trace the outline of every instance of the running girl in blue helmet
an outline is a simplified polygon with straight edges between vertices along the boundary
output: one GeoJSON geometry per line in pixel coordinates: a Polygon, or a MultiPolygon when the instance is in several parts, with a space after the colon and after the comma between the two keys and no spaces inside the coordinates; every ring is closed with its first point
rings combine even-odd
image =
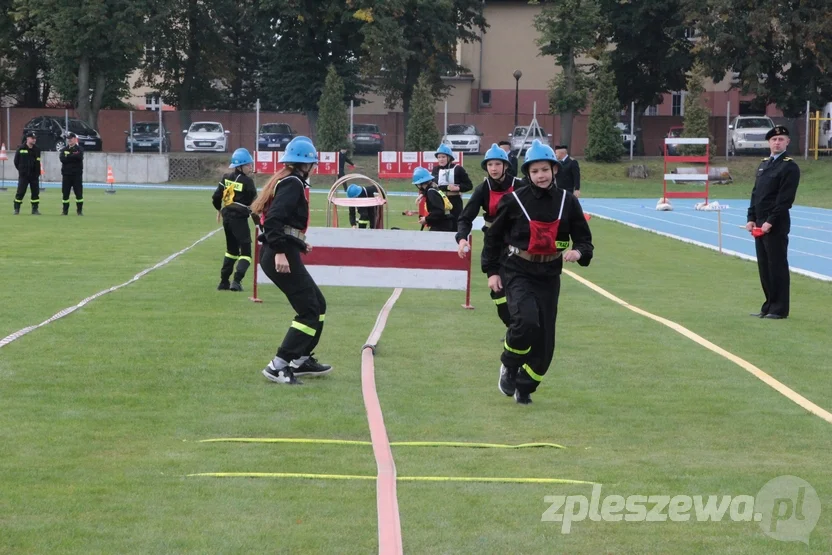
{"type": "MultiPolygon", "coordinates": [[[[508,154],[496,144],[492,144],[491,148],[487,151],[481,164],[482,169],[486,171],[487,175],[484,181],[476,187],[458,220],[456,239],[460,258],[466,257],[470,249],[468,238],[471,233],[473,223],[482,209],[484,216],[485,224],[482,230],[484,235],[496,215],[498,203],[505,195],[510,193],[523,184],[522,180],[515,177],[508,173],[511,167],[508,154]]],[[[497,308],[498,315],[505,325],[509,327],[509,314],[504,290],[491,290],[491,296],[497,308]]],[[[482,263],[490,258],[483,249],[482,263]]],[[[506,253],[502,252],[500,256],[501,260],[506,253]]],[[[482,271],[486,273],[486,269],[483,264],[482,271]]]]}
{"type": "Polygon", "coordinates": [[[447,195],[451,203],[452,230],[457,230],[457,221],[463,210],[463,203],[461,195],[473,189],[473,184],[465,169],[461,166],[455,164],[453,151],[447,145],[441,144],[435,154],[439,166],[433,167],[432,174],[437,188],[447,195]]]}
{"type": "Polygon", "coordinates": [[[223,175],[212,197],[212,202],[222,219],[226,242],[226,249],[221,270],[221,278],[217,290],[243,291],[241,283],[252,261],[252,241],[248,220],[250,216],[258,223],[257,219],[252,215],[250,207],[257,195],[257,189],[249,174],[254,166],[251,154],[244,148],[239,148],[233,153],[230,166],[231,172],[223,175]],[[233,273],[233,281],[229,281],[233,273]],[[236,272],[233,271],[236,263],[236,272]]]}
{"type": "Polygon", "coordinates": [[[419,222],[423,228],[427,226],[430,231],[437,231],[450,232],[454,231],[453,220],[451,214],[452,206],[451,202],[444,192],[437,188],[430,172],[426,168],[419,167],[414,170],[412,183],[417,187],[421,195],[424,196],[427,212],[426,216],[421,216],[419,222]]]}
{"type": "Polygon", "coordinates": [[[304,265],[301,255],[310,251],[305,234],[309,226],[308,178],[318,160],[316,148],[307,137],[296,137],[286,147],[282,161],[286,166],[271,178],[252,205],[252,211],[261,215],[263,247],[259,262],[265,273],[285,295],[296,314],[275,356],[261,373],[270,381],[282,384],[299,384],[298,376],[318,376],[328,374],[332,369],[330,365],[320,364],[312,354],[320,339],[324,325],[326,304],[324,296],[304,265]]]}
{"type": "Polygon", "coordinates": [[[557,312],[563,261],[576,262],[586,267],[592,258],[594,249],[590,230],[579,202],[573,195],[555,185],[555,176],[560,166],[552,149],[536,139],[527,152],[521,169],[529,184],[503,197],[498,205],[496,215],[486,235],[483,253],[483,265],[489,277],[488,283],[493,292],[505,288],[510,317],[510,323],[501,358],[499,389],[504,395],[513,396],[519,404],[531,404],[531,395],[537,388],[547,371],[554,355],[557,312]],[[508,252],[501,263],[500,254],[505,246],[508,252]]]}

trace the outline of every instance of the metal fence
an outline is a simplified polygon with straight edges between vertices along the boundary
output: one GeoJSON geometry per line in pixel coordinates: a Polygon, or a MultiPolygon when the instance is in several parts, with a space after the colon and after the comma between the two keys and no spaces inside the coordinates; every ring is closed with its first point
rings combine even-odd
{"type": "MultiPolygon", "coordinates": [[[[282,148],[282,143],[268,143],[261,132],[270,124],[286,124],[293,134],[314,136],[308,117],[303,114],[254,111],[151,111],[103,110],[99,113],[97,129],[98,140],[81,140],[87,150],[102,150],[108,152],[232,152],[235,148],[244,147],[250,150],[272,150],[282,148]]],[[[59,150],[62,129],[72,129],[78,114],[73,110],[49,109],[6,108],[0,111],[0,139],[11,152],[21,141],[24,130],[39,118],[43,122],[44,116],[53,122],[52,128],[39,130],[38,142],[45,150],[59,150]]],[[[440,113],[436,117],[437,129],[456,124],[473,125],[479,134],[479,151],[483,152],[493,143],[508,139],[514,129],[515,113],[440,113]]],[[[638,120],[629,115],[621,118],[629,130],[636,126],[631,156],[661,156],[664,140],[673,128],[683,126],[683,116],[641,116],[638,120]]],[[[398,112],[382,114],[361,114],[350,111],[351,130],[362,124],[373,126],[380,137],[374,147],[390,151],[403,151],[405,143],[403,114],[398,112]]],[[[773,123],[788,126],[792,139],[790,153],[807,156],[811,140],[821,141],[821,154],[830,134],[821,117],[810,131],[810,112],[805,117],[792,119],[772,117],[773,123]]],[[[710,117],[710,128],[714,155],[728,157],[734,133],[730,125],[736,115],[729,104],[725,113],[733,115],[710,117]]],[[[588,140],[589,115],[579,114],[574,118],[570,152],[575,156],[582,156],[588,140]]],[[[538,114],[536,120],[552,145],[562,142],[559,115],[538,114]]],[[[521,111],[518,116],[519,125],[529,125],[533,118],[532,110],[521,111]]],[[[627,152],[625,159],[630,155],[630,143],[622,141],[627,152]]]]}

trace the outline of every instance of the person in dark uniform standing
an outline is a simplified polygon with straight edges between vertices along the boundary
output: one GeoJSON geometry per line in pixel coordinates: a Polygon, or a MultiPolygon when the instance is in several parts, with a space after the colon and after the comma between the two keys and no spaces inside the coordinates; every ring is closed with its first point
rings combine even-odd
{"type": "Polygon", "coordinates": [[[568,145],[557,145],[555,148],[555,154],[562,168],[558,171],[557,178],[557,186],[572,193],[575,197],[580,198],[581,194],[580,189],[580,168],[578,162],[568,155],[568,145]]]}
{"type": "Polygon", "coordinates": [[[758,312],[751,315],[762,318],[785,319],[789,314],[790,274],[787,254],[790,228],[790,209],[794,202],[800,178],[800,169],[793,159],[784,155],[790,141],[788,129],[777,125],[766,134],[771,155],[763,160],[758,168],[747,214],[746,229],[754,235],[759,274],[765,300],[758,312]]]}
{"type": "MultiPolygon", "coordinates": [[[[468,239],[471,233],[473,223],[482,209],[485,222],[482,232],[485,234],[493,221],[499,201],[505,196],[521,186],[523,181],[509,174],[510,162],[507,153],[494,143],[484,156],[481,166],[487,173],[485,180],[475,188],[458,221],[458,228],[456,239],[460,258],[465,258],[470,250],[468,239]]],[[[498,315],[507,328],[510,324],[508,307],[504,290],[500,289],[489,293],[497,308],[498,315]]],[[[481,259],[483,273],[488,273],[484,262],[491,258],[484,250],[481,259]]],[[[505,253],[500,253],[500,259],[504,258],[505,253]]]]}
{"type": "Polygon", "coordinates": [[[221,214],[226,240],[226,249],[221,270],[221,280],[217,288],[219,290],[244,291],[241,283],[252,261],[252,244],[248,218],[252,217],[256,225],[259,221],[252,215],[250,207],[257,196],[257,190],[253,180],[248,174],[252,171],[254,160],[246,148],[238,148],[233,154],[229,168],[233,171],[223,176],[212,196],[212,204],[221,214]],[[233,281],[228,282],[234,272],[233,281]],[[233,271],[236,263],[236,272],[233,271]]]}
{"type": "Polygon", "coordinates": [[[261,191],[252,206],[253,212],[261,216],[263,247],[259,262],[265,273],[285,295],[296,314],[275,356],[261,372],[269,381],[284,384],[299,384],[298,376],[318,376],[328,374],[333,368],[329,365],[319,363],[312,354],[322,335],[326,312],[326,299],[302,262],[301,254],[310,252],[312,247],[306,243],[306,233],[309,223],[308,178],[318,160],[318,154],[313,144],[305,137],[296,137],[287,145],[284,158],[285,167],[271,178],[261,191]]]}
{"type": "Polygon", "coordinates": [[[41,150],[36,145],[36,132],[28,132],[25,137],[25,142],[17,149],[14,159],[14,165],[18,172],[18,185],[14,201],[14,215],[18,215],[27,189],[30,188],[31,211],[32,215],[40,215],[39,208],[39,182],[41,170],[41,150]]]}
{"type": "Polygon", "coordinates": [[[471,180],[464,168],[455,164],[452,150],[446,145],[442,143],[435,153],[438,163],[432,170],[433,179],[438,189],[448,196],[451,203],[452,230],[456,230],[458,219],[464,209],[461,194],[471,191],[473,187],[471,180]]]}
{"type": "MultiPolygon", "coordinates": [[[[376,229],[378,221],[378,213],[379,207],[370,206],[368,207],[361,207],[357,208],[357,220],[356,217],[356,208],[350,207],[349,214],[350,224],[353,228],[366,229],[376,229]]],[[[348,198],[373,198],[380,193],[375,185],[361,186],[354,184],[350,184],[347,189],[347,194],[348,198]]]]}
{"type": "Polygon", "coordinates": [[[518,177],[518,158],[516,154],[511,149],[511,142],[503,140],[498,143],[498,145],[501,149],[505,151],[508,156],[510,167],[507,173],[509,173],[511,176],[518,177]]]}
{"type": "Polygon", "coordinates": [[[414,170],[413,182],[425,200],[427,215],[419,217],[419,222],[423,227],[428,226],[430,231],[439,231],[450,232],[455,231],[453,218],[451,211],[453,206],[448,196],[435,185],[433,174],[424,168],[420,167],[414,170]]]}
{"type": "MultiPolygon", "coordinates": [[[[349,164],[351,169],[353,169],[356,167],[354,163],[350,158],[348,154],[348,149],[341,147],[339,154],[339,160],[338,177],[339,179],[345,175],[345,170],[346,164],[349,164]]],[[[348,189],[345,183],[343,186],[344,190],[348,189]]]]}
{"type": "Polygon", "coordinates": [[[70,132],[67,136],[68,142],[67,147],[61,150],[59,155],[59,159],[61,163],[62,185],[62,215],[68,215],[70,200],[70,192],[74,192],[76,203],[76,212],[78,216],[83,216],[83,165],[84,153],[82,148],[79,144],[78,139],[75,133],[70,132]]]}
{"type": "Polygon", "coordinates": [[[557,311],[563,262],[576,262],[586,267],[592,258],[594,249],[590,230],[579,202],[574,196],[556,185],[555,180],[559,165],[551,148],[535,140],[527,152],[522,169],[529,183],[501,199],[493,222],[486,234],[484,253],[489,253],[483,263],[487,271],[489,287],[494,291],[505,288],[510,314],[510,324],[501,358],[499,390],[507,396],[513,396],[518,404],[531,404],[531,397],[546,373],[554,355],[557,311]],[[502,265],[499,254],[506,242],[508,252],[502,265]]]}

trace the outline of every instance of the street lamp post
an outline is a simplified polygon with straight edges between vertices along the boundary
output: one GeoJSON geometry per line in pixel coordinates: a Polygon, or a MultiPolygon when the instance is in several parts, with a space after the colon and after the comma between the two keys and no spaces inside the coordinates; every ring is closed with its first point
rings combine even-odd
{"type": "Polygon", "coordinates": [[[519,81],[522,76],[522,71],[517,70],[512,74],[516,81],[515,102],[514,127],[518,126],[518,118],[519,96],[519,81]]]}

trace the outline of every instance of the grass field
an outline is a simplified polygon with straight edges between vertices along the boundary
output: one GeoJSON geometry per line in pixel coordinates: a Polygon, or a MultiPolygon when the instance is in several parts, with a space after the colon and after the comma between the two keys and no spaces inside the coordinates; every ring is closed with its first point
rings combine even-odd
{"type": "MultiPolygon", "coordinates": [[[[293,315],[276,287],[261,290],[262,306],[249,302],[251,273],[243,295],[214,291],[225,245],[221,232],[144,278],[0,349],[0,553],[368,553],[377,551],[375,482],[188,477],[201,472],[292,472],[375,476],[376,466],[370,446],[198,443],[208,438],[275,437],[369,440],[360,379],[360,351],[390,290],[327,288],[327,329],[316,356],[336,366],[333,374],[294,388],[270,384],[260,375],[293,315]]],[[[754,522],[576,522],[566,535],[558,522],[542,522],[545,496],[591,494],[588,485],[399,482],[398,493],[405,553],[829,553],[832,549],[832,483],[829,479],[832,425],[805,411],[736,365],[668,329],[611,302],[567,276],[563,276],[556,357],[531,406],[523,407],[496,392],[502,329],[487,293],[484,276],[474,273],[471,311],[462,310],[460,292],[405,291],[392,311],[376,355],[376,381],[390,441],[450,441],[503,443],[556,442],[566,448],[518,450],[392,447],[399,476],[519,477],[564,478],[601,483],[604,495],[755,495],[767,481],[786,474],[801,477],[815,488],[823,509],[808,545],[773,540],[754,522]]],[[[754,264],[593,218],[596,257],[589,268],[569,268],[634,305],[677,322],[753,364],[827,410],[832,409],[829,351],[830,285],[799,276],[792,277],[792,316],[787,321],[763,321],[747,317],[762,301],[754,264]]],[[[0,338],[40,321],[96,292],[125,281],[218,228],[206,192],[87,191],[86,217],[60,217],[55,193],[42,196],[41,217],[0,215],[0,268],[7,284],[0,292],[0,338]]],[[[413,206],[412,198],[391,198],[392,225],[415,230],[415,219],[395,215],[413,206]]]]}

